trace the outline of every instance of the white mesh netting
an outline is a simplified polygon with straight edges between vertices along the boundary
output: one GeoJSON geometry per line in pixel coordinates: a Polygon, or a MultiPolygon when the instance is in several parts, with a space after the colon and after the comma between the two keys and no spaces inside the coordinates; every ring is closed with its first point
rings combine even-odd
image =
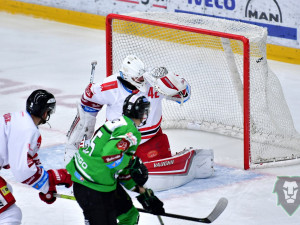
{"type": "MultiPolygon", "coordinates": [[[[186,31],[144,24],[136,22],[112,19],[112,67],[114,73],[118,71],[123,60],[128,54],[134,54],[143,60],[147,67],[164,66],[182,76],[191,84],[192,90],[191,99],[181,106],[171,101],[165,101],[163,107],[163,127],[197,129],[236,137],[243,138],[243,45],[241,41],[186,31]]],[[[239,22],[195,15],[176,13],[152,13],[132,13],[127,16],[141,18],[186,26],[245,36],[250,42],[250,147],[250,160],[252,164],[295,159],[300,156],[300,137],[295,128],[279,82],[276,76],[268,67],[266,57],[266,44],[267,32],[265,28],[239,22]]]]}

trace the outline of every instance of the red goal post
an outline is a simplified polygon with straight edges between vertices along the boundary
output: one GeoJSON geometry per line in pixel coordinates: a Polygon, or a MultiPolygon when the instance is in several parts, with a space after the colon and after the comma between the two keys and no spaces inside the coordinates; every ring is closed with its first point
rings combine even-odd
{"type": "MultiPolygon", "coordinates": [[[[251,94],[250,86],[251,72],[256,72],[251,70],[251,57],[259,63],[266,60],[265,50],[265,39],[260,44],[264,47],[253,45],[249,39],[257,41],[257,37],[247,36],[251,32],[255,34],[262,32],[261,36],[266,38],[266,29],[233,21],[227,21],[219,19],[193,15],[174,13],[135,13],[126,15],[108,14],[106,21],[106,46],[107,76],[118,72],[123,58],[129,54],[135,54],[143,60],[148,67],[159,66],[164,66],[180,74],[188,80],[192,87],[192,95],[189,114],[200,112],[194,110],[194,105],[198,104],[200,98],[206,98],[203,94],[195,96],[194,88],[203,88],[201,82],[194,83],[194,80],[206,80],[205,76],[197,76],[206,70],[207,76],[222,73],[222,68],[219,70],[215,68],[219,61],[223,63],[229,72],[225,75],[229,77],[234,76],[233,80],[240,76],[241,87],[226,87],[226,89],[242,89],[242,97],[234,97],[235,105],[232,110],[240,104],[241,112],[238,116],[242,122],[238,125],[221,119],[210,118],[206,121],[205,115],[200,118],[182,118],[183,112],[176,118],[170,120],[188,123],[194,123],[198,125],[182,125],[186,128],[203,130],[243,138],[244,142],[244,169],[249,169],[251,165],[260,165],[271,162],[281,161],[285,159],[297,159],[299,151],[286,157],[281,154],[275,157],[271,155],[266,157],[258,155],[267,148],[263,146],[256,151],[252,150],[257,142],[264,142],[261,137],[257,138],[256,131],[261,132],[262,128],[254,122],[261,112],[256,113],[251,111],[251,94]],[[202,56],[201,63],[194,59],[190,66],[196,71],[194,75],[191,71],[184,73],[189,69],[187,57],[193,58],[193,54],[202,56]],[[218,61],[210,65],[204,60],[212,54],[216,54],[209,61],[218,61]],[[190,48],[190,52],[184,53],[188,56],[182,56],[181,52],[185,51],[190,48]],[[224,132],[215,126],[226,127],[224,132]],[[251,55],[251,44],[256,47],[251,55]],[[204,69],[201,64],[202,60],[206,64],[204,69]],[[203,127],[207,122],[211,128],[203,127]],[[232,132],[228,132],[228,128],[232,126],[232,132]],[[255,161],[251,154],[255,154],[255,161]],[[185,70],[180,69],[185,66],[185,70]]],[[[223,81],[218,77],[210,79],[205,85],[212,87],[223,81]]],[[[219,105],[223,100],[221,98],[216,100],[216,106],[211,106],[206,110],[218,113],[219,105]]],[[[215,101],[209,101],[209,105],[213,105],[215,101]]],[[[269,74],[267,66],[264,72],[269,74]]],[[[274,130],[269,129],[272,136],[274,130]]],[[[230,102],[226,98],[223,102],[230,102]]],[[[233,114],[229,120],[236,116],[233,114]]],[[[165,117],[165,109],[162,116],[165,117]]]]}

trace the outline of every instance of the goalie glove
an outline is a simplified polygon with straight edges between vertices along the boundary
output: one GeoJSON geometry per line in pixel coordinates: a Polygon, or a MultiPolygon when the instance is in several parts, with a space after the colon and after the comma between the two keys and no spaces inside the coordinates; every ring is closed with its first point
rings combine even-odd
{"type": "Polygon", "coordinates": [[[165,96],[169,99],[175,101],[179,103],[182,103],[186,101],[190,98],[190,86],[186,80],[173,72],[169,71],[164,67],[153,68],[150,72],[146,72],[144,76],[147,81],[154,87],[156,91],[165,96]]]}
{"type": "Polygon", "coordinates": [[[151,213],[155,215],[162,215],[166,212],[165,211],[163,207],[163,202],[161,201],[156,197],[151,189],[145,189],[145,192],[137,196],[137,200],[141,203],[144,209],[151,213]]]}
{"type": "Polygon", "coordinates": [[[142,186],[147,182],[148,178],[148,170],[147,168],[140,159],[141,158],[136,157],[135,158],[131,160],[128,166],[130,173],[131,176],[134,181],[138,186],[142,186]]]}

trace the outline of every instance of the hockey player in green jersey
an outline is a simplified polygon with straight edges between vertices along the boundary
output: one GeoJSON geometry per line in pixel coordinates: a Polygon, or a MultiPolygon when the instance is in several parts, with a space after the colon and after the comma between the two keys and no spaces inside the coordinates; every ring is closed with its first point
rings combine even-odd
{"type": "Polygon", "coordinates": [[[150,106],[150,102],[143,96],[138,97],[132,93],[125,99],[123,107],[123,116],[118,119],[112,121],[108,121],[96,131],[90,140],[83,140],[78,151],[74,156],[66,168],[71,175],[74,182],[73,188],[75,197],[84,214],[86,225],[117,225],[117,217],[120,224],[134,225],[138,223],[138,210],[133,206],[128,204],[128,198],[130,198],[122,186],[129,190],[135,191],[141,194],[137,198],[144,208],[150,212],[158,215],[164,213],[163,204],[154,194],[151,190],[142,188],[148,178],[148,173],[147,169],[139,159],[133,156],[141,140],[141,135],[137,127],[144,122],[147,118],[150,106]],[[126,212],[126,216],[121,214],[126,212]]]}

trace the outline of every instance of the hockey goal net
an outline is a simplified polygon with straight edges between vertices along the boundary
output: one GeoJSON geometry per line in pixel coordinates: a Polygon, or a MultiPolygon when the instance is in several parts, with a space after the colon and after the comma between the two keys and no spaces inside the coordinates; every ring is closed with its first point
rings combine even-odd
{"type": "Polygon", "coordinates": [[[163,101],[163,127],[197,129],[244,139],[244,169],[264,165],[280,165],[278,162],[297,163],[300,156],[300,137],[295,128],[279,82],[276,76],[268,67],[266,56],[266,44],[267,32],[265,28],[239,22],[202,16],[179,13],[154,13],[133,13],[125,15],[111,14],[107,16],[107,76],[118,72],[122,61],[129,54],[134,54],[143,60],[147,67],[154,67],[163,66],[181,75],[191,84],[192,90],[191,99],[181,107],[171,101],[163,101]]]}

